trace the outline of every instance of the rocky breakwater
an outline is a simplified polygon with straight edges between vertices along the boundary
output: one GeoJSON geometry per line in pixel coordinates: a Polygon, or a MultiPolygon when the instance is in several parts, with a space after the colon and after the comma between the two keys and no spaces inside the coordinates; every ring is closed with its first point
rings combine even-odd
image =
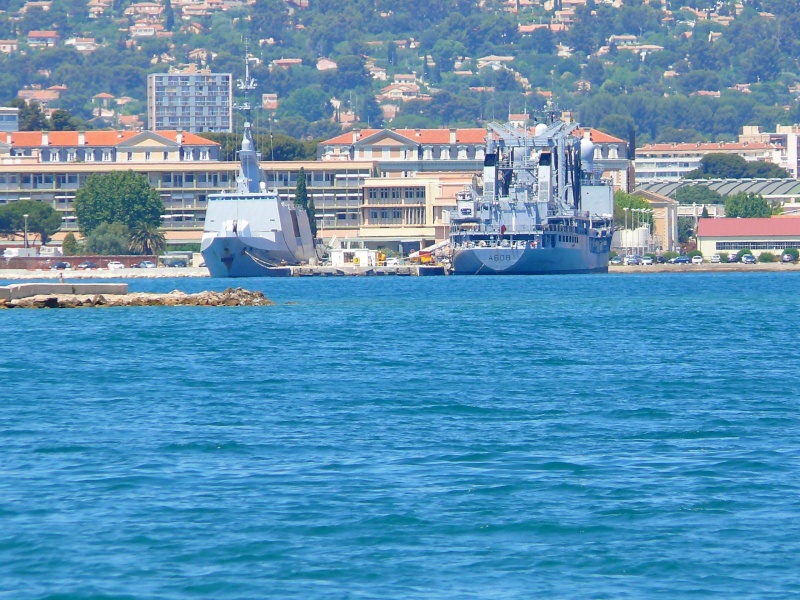
{"type": "Polygon", "coordinates": [[[9,300],[0,298],[0,309],[23,308],[68,308],[138,306],[271,306],[275,304],[260,291],[250,291],[240,288],[229,288],[221,292],[207,291],[190,294],[176,290],[169,293],[92,294],[40,294],[9,300]]]}

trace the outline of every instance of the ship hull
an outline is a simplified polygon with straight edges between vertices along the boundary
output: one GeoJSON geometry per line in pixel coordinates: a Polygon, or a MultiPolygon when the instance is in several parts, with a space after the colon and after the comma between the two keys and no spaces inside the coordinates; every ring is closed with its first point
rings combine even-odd
{"type": "Polygon", "coordinates": [[[514,248],[492,247],[490,248],[471,248],[461,249],[455,252],[452,259],[453,274],[460,275],[526,275],[559,274],[607,273],[610,253],[606,251],[596,253],[584,248],[514,248]]]}
{"type": "Polygon", "coordinates": [[[232,237],[216,237],[201,252],[206,265],[209,270],[211,277],[264,277],[287,276],[291,274],[290,266],[300,264],[289,249],[264,238],[232,237]]]}

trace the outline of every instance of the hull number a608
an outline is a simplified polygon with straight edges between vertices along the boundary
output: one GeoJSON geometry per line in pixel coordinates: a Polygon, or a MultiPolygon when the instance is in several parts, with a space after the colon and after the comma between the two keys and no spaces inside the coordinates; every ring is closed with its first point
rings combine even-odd
{"type": "Polygon", "coordinates": [[[512,256],[509,254],[495,254],[493,255],[489,255],[487,258],[488,261],[499,262],[508,262],[512,261],[512,256]]]}

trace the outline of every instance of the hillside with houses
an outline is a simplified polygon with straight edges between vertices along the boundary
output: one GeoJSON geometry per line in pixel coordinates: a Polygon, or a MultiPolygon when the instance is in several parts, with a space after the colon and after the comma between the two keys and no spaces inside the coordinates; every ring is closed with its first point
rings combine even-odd
{"type": "Polygon", "coordinates": [[[351,128],[473,126],[517,112],[551,108],[571,111],[581,122],[627,139],[633,130],[641,142],[729,141],[746,125],[769,127],[800,122],[800,44],[794,34],[800,27],[800,5],[780,0],[480,0],[329,0],[156,0],[0,0],[0,104],[22,106],[21,127],[146,129],[148,73],[228,73],[242,77],[245,54],[257,84],[255,126],[263,132],[269,129],[303,139],[327,138],[351,128]]]}

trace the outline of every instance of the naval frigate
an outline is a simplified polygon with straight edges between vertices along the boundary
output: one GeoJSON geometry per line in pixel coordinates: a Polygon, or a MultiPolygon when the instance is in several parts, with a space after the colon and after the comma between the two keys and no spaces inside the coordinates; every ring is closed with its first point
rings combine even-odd
{"type": "MultiPolygon", "coordinates": [[[[317,256],[307,211],[290,201],[282,201],[277,190],[267,190],[266,179],[259,163],[260,156],[256,151],[249,120],[249,104],[240,105],[246,116],[243,137],[239,154],[240,167],[235,190],[209,195],[204,230],[201,242],[201,253],[212,277],[252,277],[289,275],[289,266],[307,262],[317,256]]],[[[246,67],[245,79],[239,82],[239,88],[245,91],[255,89],[255,81],[249,78],[249,67],[246,67]]]]}
{"type": "Polygon", "coordinates": [[[492,123],[488,126],[482,191],[471,186],[457,194],[455,211],[451,212],[450,229],[451,268],[454,274],[551,274],[607,272],[613,229],[613,189],[609,181],[604,181],[593,165],[594,146],[588,138],[580,139],[574,133],[578,126],[553,119],[549,124],[539,123],[533,131],[516,129],[513,125],[492,123]]]}

